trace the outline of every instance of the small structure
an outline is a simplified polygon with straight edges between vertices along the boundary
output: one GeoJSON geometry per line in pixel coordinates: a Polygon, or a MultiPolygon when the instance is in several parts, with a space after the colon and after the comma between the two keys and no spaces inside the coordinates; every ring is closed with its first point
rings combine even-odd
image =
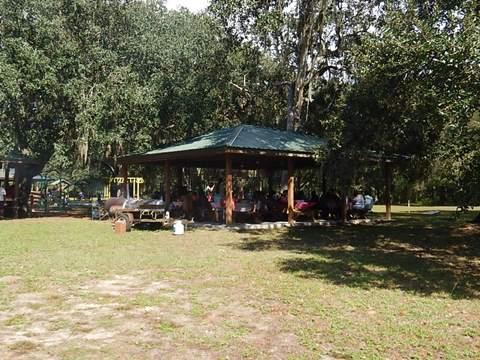
{"type": "Polygon", "coordinates": [[[0,155],[0,182],[3,183],[7,193],[6,200],[6,209],[13,218],[18,218],[21,205],[23,204],[27,207],[26,211],[29,212],[28,206],[30,205],[28,199],[28,194],[30,190],[31,178],[29,175],[34,174],[41,164],[37,161],[21,155],[11,153],[7,155],[0,155]],[[26,194],[24,199],[22,194],[26,194]]]}
{"type": "Polygon", "coordinates": [[[125,184],[128,184],[128,166],[135,164],[147,164],[164,167],[164,183],[165,199],[168,204],[171,200],[171,167],[180,167],[211,168],[225,169],[225,216],[226,224],[230,225],[233,221],[233,169],[262,169],[270,171],[277,170],[288,170],[288,219],[291,224],[294,218],[294,170],[301,168],[313,168],[317,166],[319,153],[327,148],[327,143],[325,139],[294,132],[289,132],[249,125],[240,125],[235,127],[222,129],[159,149],[143,153],[132,154],[121,157],[119,161],[122,167],[122,175],[125,184]]]}
{"type": "MultiPolygon", "coordinates": [[[[128,177],[128,184],[132,184],[133,188],[133,192],[132,197],[136,199],[140,199],[143,185],[145,181],[142,177],[128,177]]],[[[104,186],[103,195],[104,199],[109,199],[112,195],[111,193],[112,185],[120,186],[124,184],[125,180],[123,177],[115,177],[110,179],[109,184],[104,186]]],[[[118,196],[115,193],[114,196],[118,196]]]]}

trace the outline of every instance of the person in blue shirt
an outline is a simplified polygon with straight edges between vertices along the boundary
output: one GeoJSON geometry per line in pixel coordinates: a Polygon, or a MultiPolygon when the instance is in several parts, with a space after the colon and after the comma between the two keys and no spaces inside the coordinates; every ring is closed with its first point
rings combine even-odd
{"type": "Polygon", "coordinates": [[[374,204],[374,200],[373,197],[367,194],[364,196],[365,202],[365,207],[364,205],[365,210],[369,211],[372,210],[374,204]]]}
{"type": "Polygon", "coordinates": [[[363,211],[365,207],[365,199],[362,193],[361,192],[357,192],[356,196],[353,199],[353,204],[352,208],[355,210],[359,210],[363,211]]]}

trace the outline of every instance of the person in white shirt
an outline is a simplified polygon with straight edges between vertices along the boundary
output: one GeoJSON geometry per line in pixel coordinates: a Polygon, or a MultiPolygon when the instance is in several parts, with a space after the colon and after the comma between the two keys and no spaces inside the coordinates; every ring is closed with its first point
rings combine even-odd
{"type": "Polygon", "coordinates": [[[4,212],[5,200],[6,196],[6,192],[5,188],[0,185],[0,218],[3,218],[4,212]]]}

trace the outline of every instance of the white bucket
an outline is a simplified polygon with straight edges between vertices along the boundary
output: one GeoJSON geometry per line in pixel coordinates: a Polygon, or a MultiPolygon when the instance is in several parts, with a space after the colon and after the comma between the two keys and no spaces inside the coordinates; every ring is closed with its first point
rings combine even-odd
{"type": "Polygon", "coordinates": [[[174,235],[183,235],[185,230],[185,228],[183,224],[180,220],[176,220],[173,225],[173,231],[174,235]]]}

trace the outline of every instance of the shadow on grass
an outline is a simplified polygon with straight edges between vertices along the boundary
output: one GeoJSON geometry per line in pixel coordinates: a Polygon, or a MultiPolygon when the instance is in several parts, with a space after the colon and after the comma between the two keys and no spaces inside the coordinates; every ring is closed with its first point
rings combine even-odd
{"type": "Polygon", "coordinates": [[[279,250],[287,252],[289,256],[280,260],[278,265],[281,271],[293,273],[300,277],[326,280],[335,284],[366,289],[375,288],[398,289],[423,295],[444,294],[453,298],[480,298],[480,229],[461,227],[448,216],[441,216],[430,218],[406,215],[398,217],[393,223],[364,226],[347,226],[331,228],[293,228],[280,233],[262,234],[258,233],[245,238],[235,246],[246,251],[256,251],[279,250]]]}

